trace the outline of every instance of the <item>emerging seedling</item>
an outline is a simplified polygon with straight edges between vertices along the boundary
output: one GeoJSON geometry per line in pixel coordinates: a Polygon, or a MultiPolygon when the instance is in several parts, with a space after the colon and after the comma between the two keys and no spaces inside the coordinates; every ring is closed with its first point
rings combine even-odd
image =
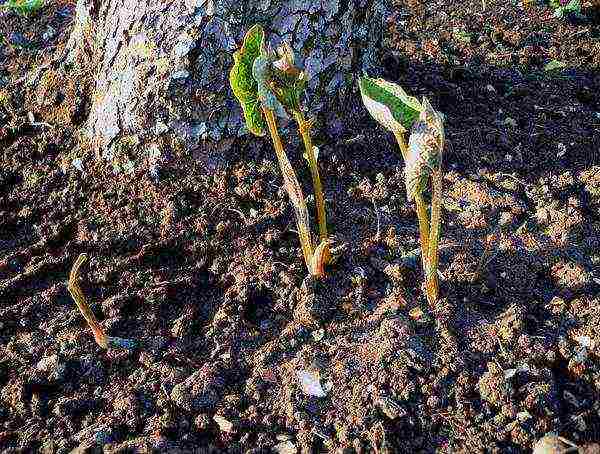
{"type": "Polygon", "coordinates": [[[550,0],[549,4],[554,10],[554,16],[558,18],[566,18],[570,17],[577,18],[583,18],[580,0],[550,0]]]}
{"type": "Polygon", "coordinates": [[[107,336],[88,304],[78,282],[80,268],[87,259],[87,254],[80,254],[74,264],[69,277],[68,289],[71,295],[88,324],[94,336],[96,343],[101,347],[105,349],[112,348],[118,348],[131,349],[135,348],[136,344],[135,340],[107,336]]]}
{"type": "Polygon", "coordinates": [[[235,95],[241,105],[248,130],[256,136],[264,136],[268,129],[282,174],[286,190],[294,208],[300,241],[306,266],[312,275],[319,277],[323,275],[323,265],[327,263],[329,258],[329,243],[326,222],[325,205],[316,157],[310,134],[313,121],[305,118],[300,105],[300,100],[307,83],[307,75],[295,66],[293,52],[287,44],[278,49],[277,55],[268,48],[262,27],[255,25],[246,34],[242,47],[234,53],[234,64],[230,73],[230,84],[235,95]],[[314,187],[320,235],[320,241],[317,249],[313,248],[307,206],[298,179],[285,152],[277,126],[276,116],[287,118],[289,112],[297,122],[299,132],[303,139],[305,154],[309,163],[314,187]]]}
{"type": "Polygon", "coordinates": [[[426,281],[427,297],[431,306],[435,305],[439,294],[438,274],[439,240],[441,227],[442,161],[444,142],[443,120],[441,114],[434,110],[426,98],[421,103],[415,98],[408,95],[400,86],[382,79],[364,77],[359,80],[359,87],[364,105],[375,120],[394,133],[405,162],[405,176],[408,200],[415,200],[419,225],[422,263],[426,281]],[[431,217],[430,223],[427,204],[424,197],[424,192],[431,179],[432,191],[430,207],[431,217]],[[406,142],[405,136],[408,131],[411,131],[409,143],[406,142]]]}
{"type": "Polygon", "coordinates": [[[28,16],[34,13],[40,9],[44,6],[44,0],[8,0],[0,5],[0,10],[5,9],[14,11],[23,16],[28,16]]]}

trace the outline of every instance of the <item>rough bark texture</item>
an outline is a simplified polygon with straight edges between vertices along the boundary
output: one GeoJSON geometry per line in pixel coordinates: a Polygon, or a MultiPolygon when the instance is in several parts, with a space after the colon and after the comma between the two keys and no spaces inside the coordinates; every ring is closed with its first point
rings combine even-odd
{"type": "Polygon", "coordinates": [[[85,129],[87,137],[101,156],[115,160],[124,152],[138,165],[158,159],[167,148],[203,154],[210,168],[210,156],[229,148],[235,138],[243,134],[240,112],[228,84],[228,75],[233,53],[248,28],[255,23],[263,24],[269,34],[271,43],[275,45],[282,40],[290,41],[299,59],[312,76],[306,104],[312,113],[317,113],[329,132],[335,134],[343,131],[344,115],[350,116],[345,104],[350,96],[355,97],[355,80],[364,70],[375,74],[386,7],[383,0],[194,0],[167,2],[160,0],[78,0],[75,26],[68,46],[69,60],[79,66],[83,60],[95,76],[85,129]]]}

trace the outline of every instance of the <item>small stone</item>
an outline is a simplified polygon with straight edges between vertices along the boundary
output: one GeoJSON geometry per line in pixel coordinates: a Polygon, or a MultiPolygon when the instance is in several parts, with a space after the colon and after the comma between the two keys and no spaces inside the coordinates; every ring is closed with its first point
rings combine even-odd
{"type": "Polygon", "coordinates": [[[385,415],[389,418],[393,420],[402,417],[406,416],[407,412],[394,400],[388,397],[382,397],[377,401],[377,405],[385,415]]]}
{"type": "Polygon", "coordinates": [[[192,322],[191,318],[188,314],[184,314],[175,320],[171,329],[171,333],[174,337],[178,338],[182,338],[189,334],[191,330],[192,322]]]}
{"type": "Polygon", "coordinates": [[[326,393],[321,385],[318,374],[308,371],[298,371],[297,376],[302,390],[305,394],[316,397],[325,397],[326,393]]]}
{"type": "Polygon", "coordinates": [[[183,57],[187,55],[191,51],[195,44],[194,39],[190,36],[185,34],[180,37],[180,39],[175,45],[173,49],[173,53],[178,57],[183,57]]]}
{"type": "Polygon", "coordinates": [[[549,433],[539,440],[536,443],[533,448],[533,454],[559,454],[564,452],[566,446],[555,434],[549,433]]]}
{"type": "Polygon", "coordinates": [[[298,450],[296,446],[293,442],[289,441],[284,441],[274,446],[273,449],[277,454],[297,454],[298,450]]]}
{"type": "Polygon", "coordinates": [[[73,167],[74,167],[81,172],[83,172],[83,163],[81,158],[74,158],[71,163],[73,167]]]}
{"type": "Polygon", "coordinates": [[[210,423],[210,419],[208,415],[205,413],[201,413],[195,418],[194,423],[194,425],[200,430],[205,430],[209,427],[210,423]]]}
{"type": "Polygon", "coordinates": [[[488,371],[480,378],[478,385],[480,395],[482,399],[496,406],[501,406],[502,403],[509,402],[511,396],[512,388],[506,380],[504,371],[494,362],[488,362],[488,371]]]}
{"type": "Polygon", "coordinates": [[[213,419],[218,425],[221,431],[231,433],[235,432],[234,426],[232,422],[221,416],[217,415],[216,414],[213,418],[213,419]]]}
{"type": "Polygon", "coordinates": [[[176,71],[171,75],[171,79],[174,80],[182,80],[186,79],[190,77],[190,74],[188,70],[182,69],[183,70],[176,71]]]}
{"type": "Polygon", "coordinates": [[[316,342],[318,342],[322,340],[325,334],[325,330],[321,328],[312,332],[311,335],[316,342]]]}
{"type": "Polygon", "coordinates": [[[56,452],[57,448],[56,443],[51,439],[44,441],[40,448],[40,454],[53,454],[56,452]]]}
{"type": "MultiPolygon", "coordinates": [[[[158,120],[155,125],[155,133],[156,135],[160,135],[168,131],[170,129],[169,128],[163,121],[159,120],[158,120]]],[[[158,145],[154,144],[153,146],[157,147],[158,149],[158,145]]]]}
{"type": "Polygon", "coordinates": [[[45,42],[47,42],[53,39],[56,35],[57,34],[55,29],[51,26],[48,26],[46,30],[42,36],[42,40],[45,42]]]}
{"type": "Polygon", "coordinates": [[[62,362],[57,354],[54,354],[43,358],[38,362],[36,366],[37,370],[45,374],[48,381],[53,382],[59,382],[65,380],[66,370],[66,364],[62,362]]]}
{"type": "Polygon", "coordinates": [[[502,212],[500,216],[499,223],[501,226],[505,226],[509,225],[512,221],[512,216],[510,212],[505,211],[503,212],[502,212]]]}

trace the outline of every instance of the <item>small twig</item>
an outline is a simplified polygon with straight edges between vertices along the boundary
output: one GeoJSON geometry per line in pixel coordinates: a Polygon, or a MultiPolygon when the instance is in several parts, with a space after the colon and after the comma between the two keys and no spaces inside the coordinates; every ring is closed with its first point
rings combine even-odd
{"type": "Polygon", "coordinates": [[[516,181],[522,185],[526,188],[530,187],[531,185],[516,177],[510,174],[506,173],[499,173],[499,175],[507,177],[512,179],[516,181]]]}
{"type": "Polygon", "coordinates": [[[68,289],[71,295],[88,324],[93,333],[96,343],[101,347],[105,349],[112,348],[117,348],[134,349],[136,345],[135,340],[107,336],[88,304],[78,282],[80,268],[87,259],[87,254],[81,253],[75,262],[71,271],[68,284],[68,289]]]}
{"type": "MultiPolygon", "coordinates": [[[[500,253],[497,251],[492,255],[490,257],[491,245],[492,240],[489,241],[486,241],[486,245],[483,253],[474,272],[472,273],[471,283],[474,283],[479,276],[482,270],[489,265],[489,263],[500,253]]],[[[494,238],[500,229],[499,225],[491,236],[494,238]]]]}
{"type": "Polygon", "coordinates": [[[376,236],[375,238],[376,242],[380,242],[380,217],[378,209],[374,197],[372,197],[372,202],[373,204],[376,217],[377,227],[376,236]]]}
{"type": "Polygon", "coordinates": [[[314,252],[309,225],[309,218],[304,196],[296,175],[285,153],[281,139],[278,130],[274,112],[273,110],[263,107],[262,110],[267,124],[283,178],[285,188],[296,215],[296,221],[298,233],[305,262],[309,273],[313,274],[312,261],[314,252]]]}
{"type": "Polygon", "coordinates": [[[46,127],[52,129],[54,126],[48,123],[44,122],[39,122],[35,121],[35,118],[33,112],[28,112],[28,119],[31,126],[38,127],[46,127]]]}
{"type": "Polygon", "coordinates": [[[242,219],[245,225],[248,225],[248,221],[245,215],[239,210],[233,208],[227,207],[226,209],[239,215],[242,219]]]}

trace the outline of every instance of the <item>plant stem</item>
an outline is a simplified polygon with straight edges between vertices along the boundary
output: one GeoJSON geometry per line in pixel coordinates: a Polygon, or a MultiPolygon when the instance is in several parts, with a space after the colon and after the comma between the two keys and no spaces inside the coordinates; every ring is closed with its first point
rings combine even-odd
{"type": "Polygon", "coordinates": [[[429,250],[428,254],[429,262],[429,267],[427,281],[427,286],[428,300],[431,307],[435,305],[437,301],[439,292],[438,275],[439,251],[439,241],[441,229],[441,209],[442,187],[442,175],[441,166],[432,173],[432,189],[431,212],[431,228],[429,240],[429,250]]]}
{"type": "Polygon", "coordinates": [[[314,253],[309,226],[309,221],[308,212],[302,191],[296,175],[284,151],[280,135],[279,135],[275,117],[273,110],[263,107],[263,112],[268,126],[275,151],[282,174],[286,190],[295,210],[299,237],[304,258],[309,273],[315,275],[312,264],[312,258],[314,253]]]}
{"type": "Polygon", "coordinates": [[[403,131],[401,132],[393,131],[402,154],[403,158],[406,163],[408,152],[408,146],[405,140],[403,131]]]}
{"type": "Polygon", "coordinates": [[[422,194],[418,193],[415,196],[415,200],[419,225],[421,248],[422,265],[426,280],[427,282],[430,266],[430,258],[429,254],[430,242],[429,216],[428,215],[426,202],[424,200],[422,194]]]}
{"type": "Polygon", "coordinates": [[[87,255],[83,253],[78,256],[71,271],[68,284],[68,289],[71,295],[85,319],[93,334],[96,342],[99,346],[105,349],[112,348],[117,348],[134,349],[137,344],[135,340],[116,337],[107,336],[105,332],[96,318],[88,304],[78,282],[80,268],[87,259],[87,255]]]}
{"type": "MultiPolygon", "coordinates": [[[[415,200],[419,225],[422,263],[423,271],[427,280],[429,265],[429,218],[426,204],[421,194],[415,194],[415,200]]],[[[397,141],[403,157],[406,163],[408,155],[408,146],[405,140],[403,132],[394,132],[397,141]]]]}
{"type": "MultiPolygon", "coordinates": [[[[303,140],[305,150],[311,173],[314,190],[320,240],[327,241],[328,237],[326,212],[324,196],[318,166],[317,159],[315,155],[310,133],[312,125],[312,121],[307,121],[301,111],[295,111],[294,116],[298,124],[298,128],[303,140]]],[[[328,263],[330,257],[328,243],[324,252],[324,264],[328,263]]]]}
{"type": "Polygon", "coordinates": [[[68,290],[93,333],[96,343],[103,348],[107,349],[107,337],[103,329],[90,308],[78,283],[80,268],[87,259],[87,254],[80,254],[73,266],[70,275],[68,286],[68,290]]]}

